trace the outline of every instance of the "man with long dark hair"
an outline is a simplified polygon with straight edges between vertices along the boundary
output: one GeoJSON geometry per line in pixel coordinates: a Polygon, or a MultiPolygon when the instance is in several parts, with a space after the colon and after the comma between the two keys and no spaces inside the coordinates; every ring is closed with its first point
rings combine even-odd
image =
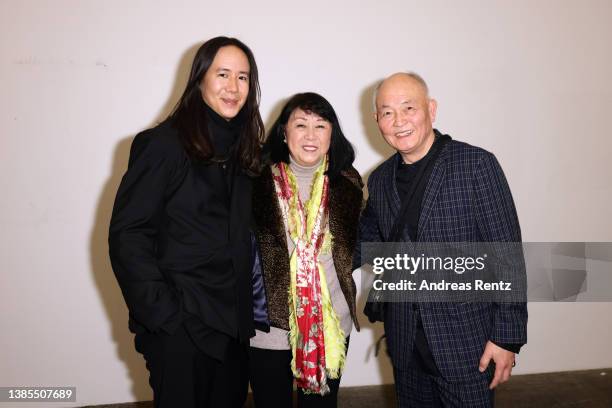
{"type": "Polygon", "coordinates": [[[259,88],[257,67],[252,51],[236,38],[218,37],[205,42],[196,53],[187,86],[173,113],[160,125],[137,135],[132,143],[128,168],[117,193],[110,227],[109,246],[112,265],[130,313],[130,330],[136,334],[136,349],[145,356],[156,407],[241,407],[247,392],[247,348],[249,338],[254,334],[251,271],[253,261],[250,235],[251,201],[251,176],[257,173],[263,126],[259,111],[259,88]]]}

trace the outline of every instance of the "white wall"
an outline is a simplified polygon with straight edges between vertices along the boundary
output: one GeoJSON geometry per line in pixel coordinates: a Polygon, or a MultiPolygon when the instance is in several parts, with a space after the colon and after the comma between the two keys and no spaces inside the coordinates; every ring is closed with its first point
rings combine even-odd
{"type": "MultiPolygon", "coordinates": [[[[327,97],[338,111],[344,130],[358,150],[356,167],[366,175],[389,154],[370,117],[370,97],[373,83],[395,70],[415,70],[425,77],[439,103],[437,127],[456,138],[494,151],[504,167],[516,200],[525,241],[611,241],[612,221],[608,209],[611,201],[609,116],[612,108],[612,46],[612,3],[606,0],[428,1],[378,1],[359,5],[355,1],[263,2],[29,0],[0,0],[0,255],[0,386],[35,385],[78,386],[78,405],[151,399],[142,357],[134,351],[127,327],[127,312],[107,259],[106,232],[115,192],[126,165],[132,136],[166,117],[181,91],[195,50],[204,40],[223,33],[239,37],[254,50],[261,74],[262,116],[269,125],[286,97],[298,91],[314,90],[327,97]]],[[[612,366],[612,303],[595,304],[530,304],[529,338],[515,374],[612,366]]],[[[369,326],[353,336],[343,386],[393,382],[385,356],[377,360],[368,353],[379,329],[369,326]]]]}

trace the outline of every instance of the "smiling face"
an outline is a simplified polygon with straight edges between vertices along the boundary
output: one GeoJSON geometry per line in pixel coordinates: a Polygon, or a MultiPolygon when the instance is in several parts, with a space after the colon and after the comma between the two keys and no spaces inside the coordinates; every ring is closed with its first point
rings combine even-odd
{"type": "Polygon", "coordinates": [[[327,153],[329,149],[331,140],[332,126],[329,122],[318,115],[310,112],[306,112],[300,108],[296,108],[291,114],[285,128],[285,136],[291,158],[298,164],[304,166],[312,166],[318,163],[327,153]]]}
{"type": "Polygon", "coordinates": [[[425,87],[415,79],[406,74],[395,74],[384,81],[379,88],[376,100],[376,108],[375,119],[382,135],[389,145],[398,151],[406,163],[413,163],[424,157],[434,142],[434,135],[432,124],[435,119],[437,105],[435,100],[429,98],[425,87]]]}
{"type": "Polygon", "coordinates": [[[219,49],[212,63],[201,82],[200,86],[202,97],[206,104],[222,117],[227,120],[234,118],[245,104],[249,90],[249,75],[250,67],[247,57],[242,50],[235,46],[226,46],[219,49]]]}

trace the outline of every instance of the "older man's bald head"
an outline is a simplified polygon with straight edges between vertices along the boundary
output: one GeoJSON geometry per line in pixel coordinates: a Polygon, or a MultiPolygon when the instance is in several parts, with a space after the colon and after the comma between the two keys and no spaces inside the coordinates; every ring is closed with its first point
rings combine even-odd
{"type": "Polygon", "coordinates": [[[377,101],[378,95],[382,87],[392,87],[398,83],[407,82],[411,82],[415,85],[421,88],[425,98],[429,98],[429,91],[428,86],[424,79],[418,74],[414,72],[399,72],[391,75],[379,82],[375,89],[373,96],[373,109],[375,113],[377,110],[377,101]]]}

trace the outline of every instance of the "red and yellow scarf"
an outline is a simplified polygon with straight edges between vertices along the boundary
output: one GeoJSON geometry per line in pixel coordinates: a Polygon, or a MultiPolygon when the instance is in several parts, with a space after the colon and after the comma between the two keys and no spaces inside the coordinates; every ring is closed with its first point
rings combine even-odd
{"type": "Polygon", "coordinates": [[[344,365],[346,353],[345,336],[332,305],[323,268],[318,259],[319,253],[330,251],[330,233],[326,233],[328,216],[328,191],[329,181],[325,173],[327,166],[327,158],[323,159],[321,164],[314,173],[309,200],[304,205],[300,200],[295,176],[287,164],[281,162],[271,166],[275,188],[287,230],[296,247],[290,257],[290,268],[291,282],[289,290],[290,326],[289,339],[293,355],[291,367],[298,386],[308,393],[326,394],[330,391],[326,378],[338,378],[344,365]]]}

